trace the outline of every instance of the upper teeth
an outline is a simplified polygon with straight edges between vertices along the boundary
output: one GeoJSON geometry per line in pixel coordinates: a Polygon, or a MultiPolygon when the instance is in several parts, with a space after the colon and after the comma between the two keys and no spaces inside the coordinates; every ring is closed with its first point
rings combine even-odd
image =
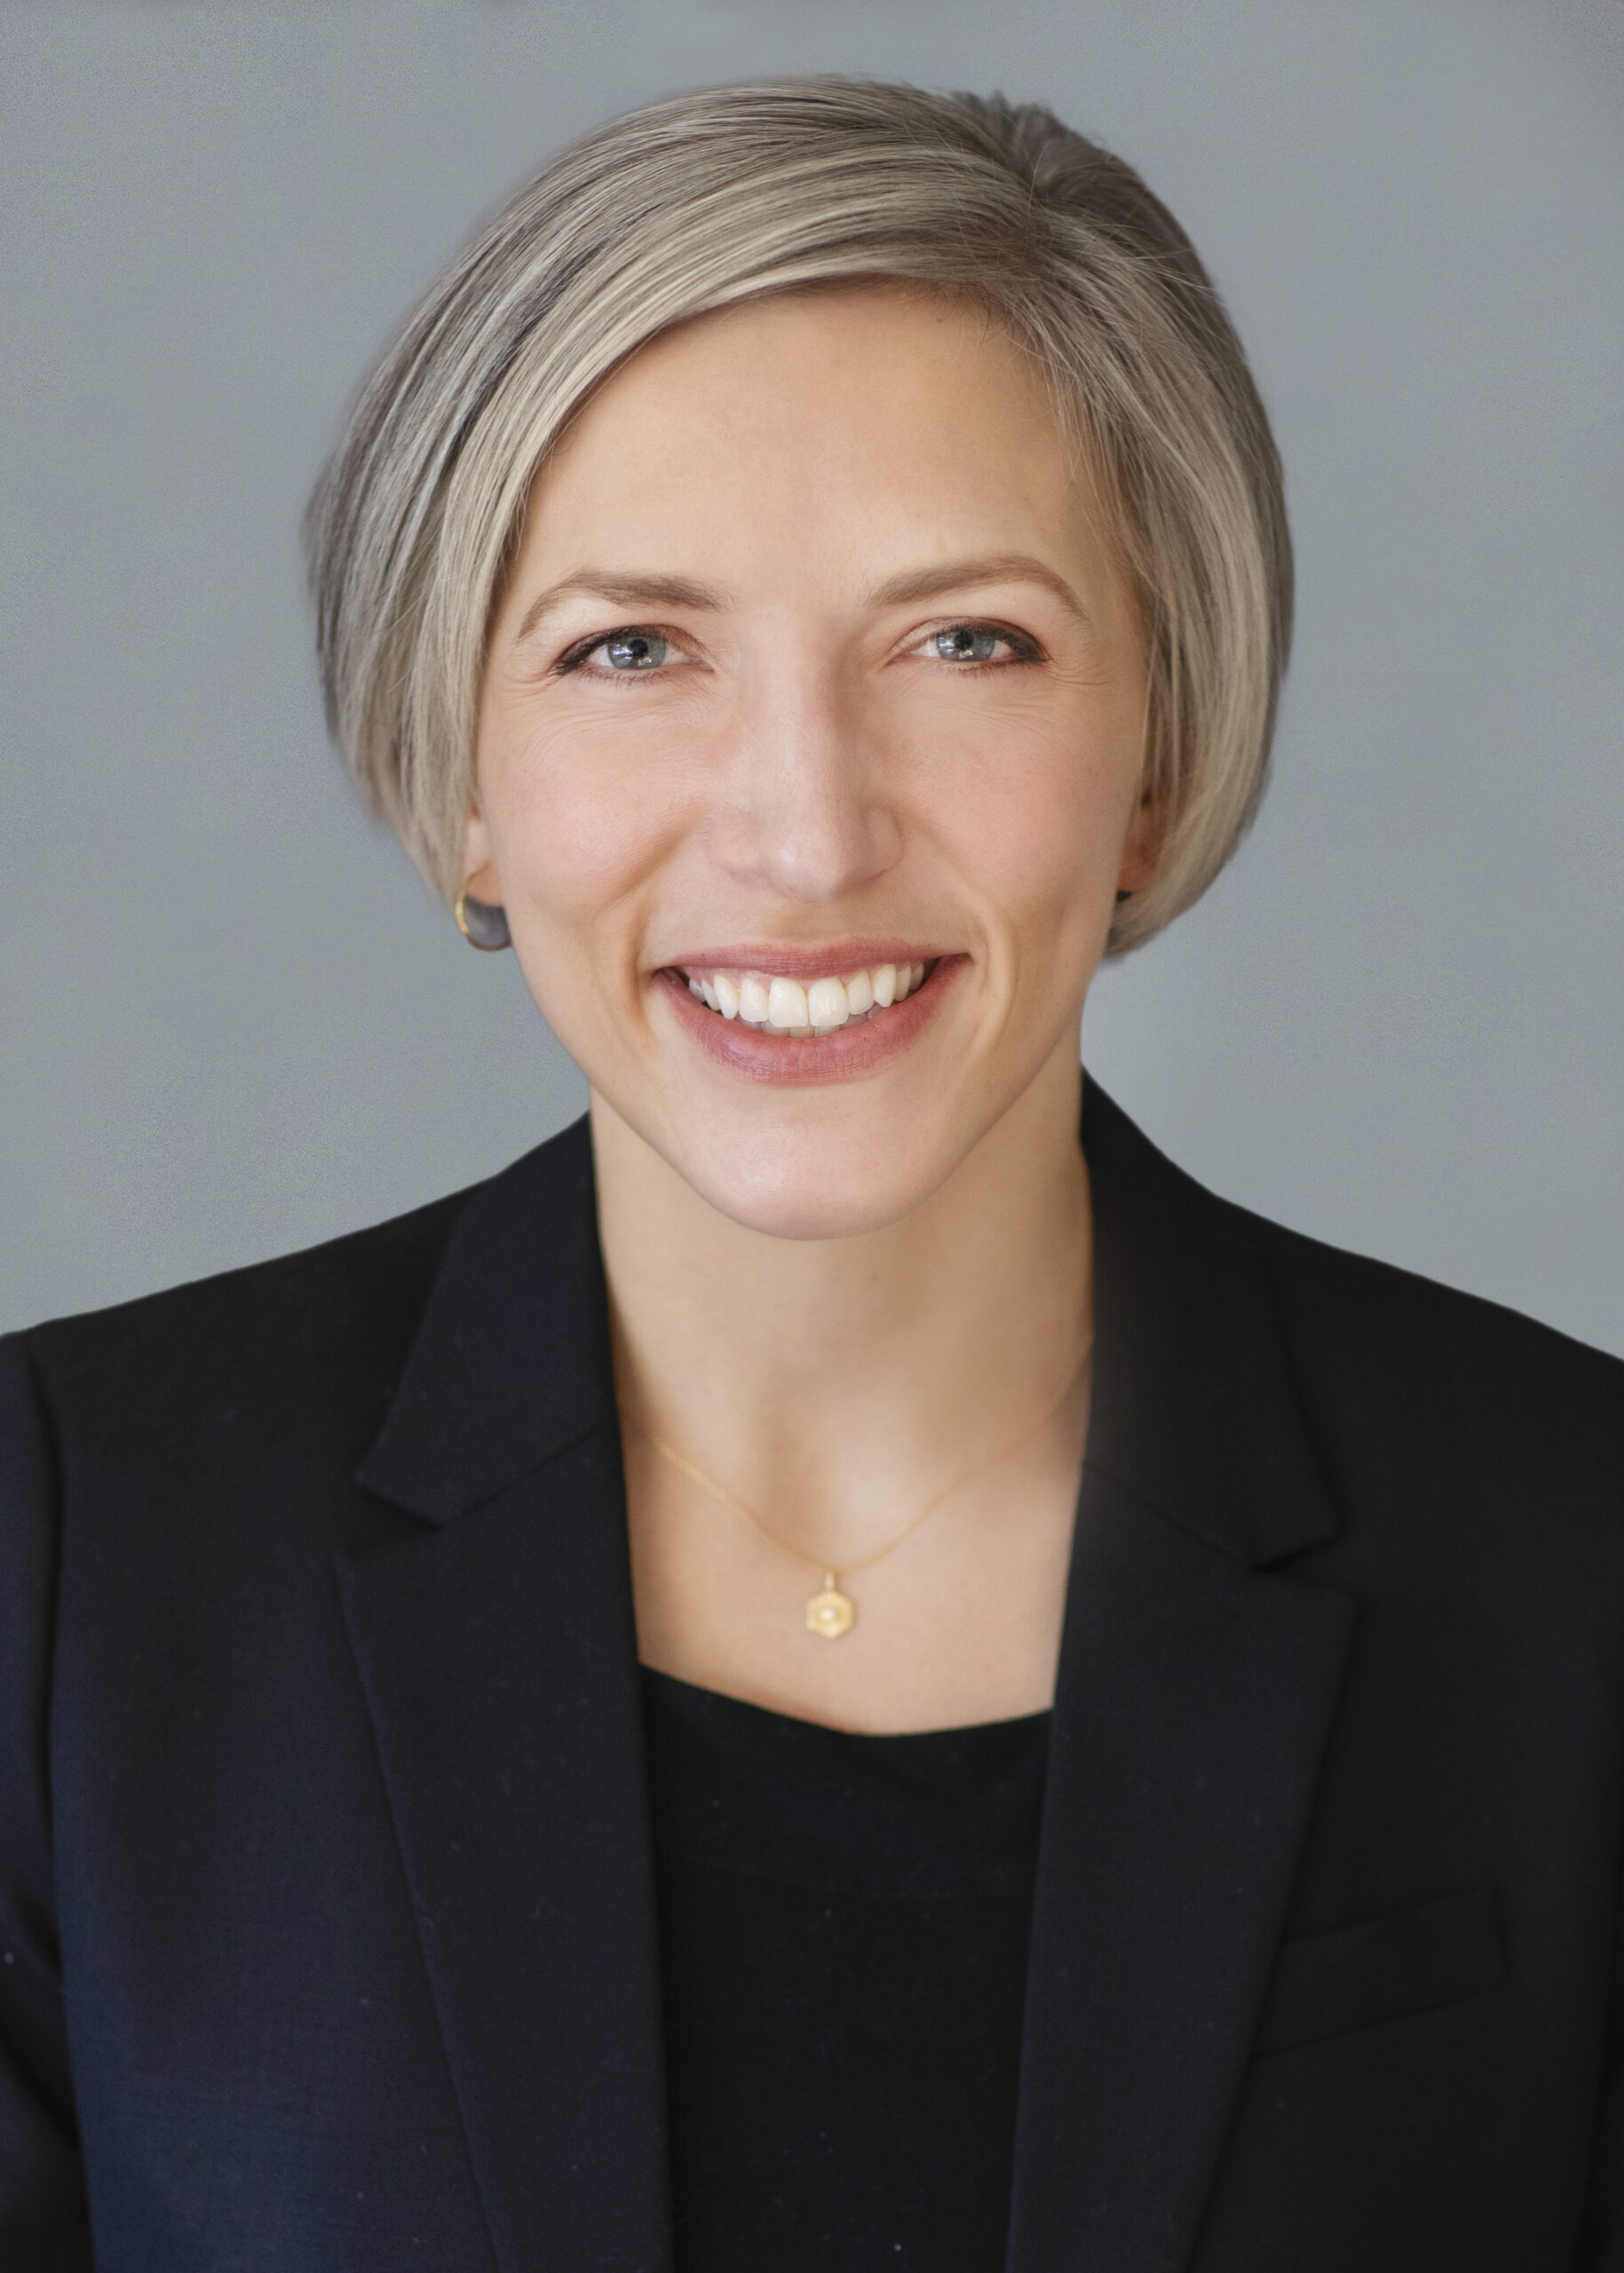
{"type": "Polygon", "coordinates": [[[688,971],[689,990],[727,1019],[736,1018],[770,1032],[805,1037],[825,1034],[902,1001],[923,981],[924,962],[887,963],[843,978],[820,978],[804,986],[794,979],[757,971],[688,971]]]}

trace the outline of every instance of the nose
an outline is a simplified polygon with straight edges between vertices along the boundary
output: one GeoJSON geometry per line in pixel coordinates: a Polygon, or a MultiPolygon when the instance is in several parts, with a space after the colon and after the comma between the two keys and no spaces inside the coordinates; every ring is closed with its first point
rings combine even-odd
{"type": "Polygon", "coordinates": [[[832,681],[808,671],[757,687],[743,705],[735,749],[709,830],[712,856],[733,878],[810,906],[837,902],[874,882],[894,864],[902,848],[902,831],[878,753],[870,748],[852,704],[832,681]]]}

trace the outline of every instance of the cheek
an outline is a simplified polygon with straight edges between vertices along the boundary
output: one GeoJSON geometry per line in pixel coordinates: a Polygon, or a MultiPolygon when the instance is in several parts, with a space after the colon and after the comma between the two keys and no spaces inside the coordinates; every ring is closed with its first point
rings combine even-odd
{"type": "Polygon", "coordinates": [[[949,848],[955,865],[1019,931],[1034,926],[1052,936],[1058,929],[1084,943],[1110,924],[1117,875],[1137,790],[1137,751],[1120,732],[1063,719],[981,738],[981,748],[996,749],[995,763],[978,763],[970,752],[963,764],[943,769],[954,787],[934,805],[934,833],[949,848]]]}
{"type": "Polygon", "coordinates": [[[587,926],[626,901],[664,858],[684,825],[684,801],[679,786],[628,764],[628,752],[606,748],[600,738],[558,732],[541,738],[497,729],[481,741],[479,770],[481,798],[510,907],[551,926],[587,926]]]}

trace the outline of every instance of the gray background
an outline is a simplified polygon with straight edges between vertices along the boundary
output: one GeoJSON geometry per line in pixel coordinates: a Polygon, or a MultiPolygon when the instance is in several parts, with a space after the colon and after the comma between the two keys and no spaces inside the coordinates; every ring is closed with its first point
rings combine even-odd
{"type": "Polygon", "coordinates": [[[1188,225],[1232,302],[1278,426],[1300,551],[1301,628],[1265,816],[1227,877],[1168,937],[1100,981],[1084,1027],[1089,1063],[1162,1144],[1217,1189],[1315,1233],[1477,1289],[1624,1352],[1624,15],[1617,0],[1020,0],[962,8],[947,1],[278,0],[273,6],[0,2],[0,496],[4,503],[0,807],[0,1327],[116,1299],[373,1221],[493,1169],[579,1109],[582,1085],[533,1011],[511,960],[478,958],[350,800],[318,716],[297,539],[300,504],[364,365],[410,299],[488,208],[561,139],[630,103],[682,85],[768,71],[842,68],[1042,98],[1139,165],[1188,225]]]}

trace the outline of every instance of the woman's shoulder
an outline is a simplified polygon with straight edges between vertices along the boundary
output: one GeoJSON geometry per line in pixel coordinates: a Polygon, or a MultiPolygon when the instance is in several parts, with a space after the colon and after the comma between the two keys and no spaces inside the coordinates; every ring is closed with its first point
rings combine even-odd
{"type": "Polygon", "coordinates": [[[1367,1507],[1385,1498],[1397,1512],[1425,1510],[1447,1526],[1447,1509],[1476,1521],[1498,1506],[1515,1517],[1517,1527],[1599,1523],[1608,1540],[1624,1549],[1624,1361],[1517,1311],[1382,1261],[1359,1255],[1237,1208],[1260,1255],[1297,1384],[1324,1457],[1352,1482],[1367,1507]]]}
{"type": "Polygon", "coordinates": [[[1624,1398],[1624,1360],[1509,1306],[1457,1288],[1404,1267],[1333,1245],[1236,1207],[1256,1241],[1286,1315],[1301,1334],[1334,1341],[1343,1357],[1408,1373],[1418,1366],[1430,1377],[1475,1390],[1482,1385],[1485,1372],[1511,1371],[1613,1403],[1624,1398]]]}
{"type": "Polygon", "coordinates": [[[439,1358],[463,1357],[477,1384],[523,1320],[526,1298],[559,1279],[593,1222],[590,1138],[579,1121],[486,1181],[376,1225],[306,1249],[98,1311],[54,1320],[0,1342],[0,1525],[62,1526],[63,1540],[104,1548],[121,1566],[156,1542],[232,1536],[234,1552],[280,1555],[298,1537],[321,1553],[368,1501],[354,1479],[398,1405],[427,1320],[440,1316],[439,1358]]]}
{"type": "Polygon", "coordinates": [[[1151,1299],[1186,1308],[1199,1322],[1200,1346],[1243,1403],[1247,1368],[1268,1369],[1280,1353],[1321,1445],[1418,1462],[1431,1455],[1457,1471],[1497,1461],[1511,1447],[1546,1462],[1548,1475],[1588,1473],[1605,1479],[1616,1515],[1624,1515],[1624,1362],[1512,1309],[1292,1229],[1216,1194],[1173,1162],[1090,1080],[1082,1125],[1097,1197],[1097,1243],[1119,1287],[1150,1285],[1151,1299]]]}
{"type": "Polygon", "coordinates": [[[432,1288],[460,1227],[495,1215],[505,1227],[535,1217],[535,1201],[577,1183],[586,1144],[578,1122],[495,1176],[400,1216],[296,1252],[199,1279],[111,1307],[54,1319],[0,1341],[11,1370],[30,1372],[52,1417],[79,1440],[127,1436],[132,1427],[149,1440],[229,1410],[244,1426],[256,1407],[283,1422],[302,1408],[358,1401],[378,1414],[406,1361],[432,1288]]]}
{"type": "Polygon", "coordinates": [[[364,1397],[367,1379],[397,1372],[451,1232],[479,1185],[379,1224],[288,1255],[210,1276],[104,1309],[54,1319],[5,1338],[12,1370],[28,1372],[57,1434],[109,1444],[134,1425],[148,1438],[186,1432],[185,1416],[248,1419],[247,1408],[260,1396],[281,1406],[350,1384],[364,1397]]]}
{"type": "Polygon", "coordinates": [[[0,1591],[0,1666],[7,1692],[36,1697],[65,1647],[58,1629],[75,1603],[92,1660],[107,1633],[164,1635],[199,1589],[218,1608],[212,1588],[265,1595],[297,1565],[312,1584],[347,1515],[350,1477],[383,1421],[448,1238],[473,1195],[456,1194],[395,1219],[305,1250],[0,1338],[0,1554],[9,1581],[0,1591]]]}

